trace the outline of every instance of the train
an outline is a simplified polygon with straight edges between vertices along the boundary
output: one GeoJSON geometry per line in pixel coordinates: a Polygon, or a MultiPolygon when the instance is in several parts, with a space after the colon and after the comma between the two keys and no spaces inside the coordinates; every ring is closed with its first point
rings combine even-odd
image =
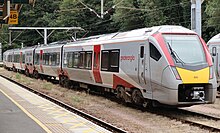
{"type": "Polygon", "coordinates": [[[218,89],[219,89],[220,83],[220,59],[219,55],[220,57],[219,51],[220,53],[220,33],[216,35],[210,39],[207,43],[208,49],[209,47],[209,51],[212,57],[213,63],[214,68],[216,76],[218,89]]]}
{"type": "Polygon", "coordinates": [[[58,79],[61,86],[69,87],[73,86],[77,86],[81,88],[98,90],[102,92],[109,92],[113,94],[122,101],[146,107],[149,106],[165,105],[175,107],[191,106],[198,104],[210,104],[215,102],[216,96],[217,84],[211,56],[205,43],[202,38],[193,31],[181,26],[169,25],[157,26],[148,28],[144,28],[123,32],[119,32],[82,38],[71,42],[56,42],[52,44],[15,49],[8,50],[3,53],[3,63],[5,68],[22,72],[29,76],[37,78],[41,77],[53,79],[58,79]]]}

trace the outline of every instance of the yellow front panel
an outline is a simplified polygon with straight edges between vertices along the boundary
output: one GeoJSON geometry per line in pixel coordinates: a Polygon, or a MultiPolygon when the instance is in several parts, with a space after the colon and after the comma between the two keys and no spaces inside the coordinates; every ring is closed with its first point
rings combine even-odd
{"type": "Polygon", "coordinates": [[[181,78],[183,83],[208,83],[209,81],[209,67],[196,71],[193,71],[180,68],[176,67],[177,70],[181,78]]]}

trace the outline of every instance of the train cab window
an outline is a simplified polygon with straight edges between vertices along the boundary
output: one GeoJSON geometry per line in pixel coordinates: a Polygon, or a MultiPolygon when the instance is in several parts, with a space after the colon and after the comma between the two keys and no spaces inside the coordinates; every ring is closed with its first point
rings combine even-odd
{"type": "Polygon", "coordinates": [[[151,43],[150,44],[150,57],[157,61],[161,58],[161,55],[157,48],[151,43]]]}
{"type": "Polygon", "coordinates": [[[120,51],[118,50],[104,50],[102,51],[101,70],[103,71],[118,72],[119,72],[119,61],[120,51]]]}

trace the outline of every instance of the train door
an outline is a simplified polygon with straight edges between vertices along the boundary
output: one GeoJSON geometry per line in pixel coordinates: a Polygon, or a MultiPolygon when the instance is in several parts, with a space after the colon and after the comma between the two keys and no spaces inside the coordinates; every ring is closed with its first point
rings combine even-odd
{"type": "Polygon", "coordinates": [[[93,63],[93,72],[94,78],[96,83],[102,83],[102,81],[100,71],[100,56],[101,46],[99,45],[95,45],[94,48],[93,63]]]}
{"type": "Polygon", "coordinates": [[[145,44],[141,44],[139,47],[138,62],[138,80],[141,85],[145,88],[146,88],[148,94],[151,94],[152,90],[151,92],[150,82],[149,78],[150,79],[149,58],[149,47],[148,42],[145,44]]]}
{"type": "Polygon", "coordinates": [[[219,79],[220,75],[220,57],[219,59],[220,54],[217,54],[220,52],[220,48],[217,46],[213,46],[212,48],[211,46],[211,51],[210,52],[212,56],[213,63],[213,67],[214,66],[217,79],[219,79]]]}

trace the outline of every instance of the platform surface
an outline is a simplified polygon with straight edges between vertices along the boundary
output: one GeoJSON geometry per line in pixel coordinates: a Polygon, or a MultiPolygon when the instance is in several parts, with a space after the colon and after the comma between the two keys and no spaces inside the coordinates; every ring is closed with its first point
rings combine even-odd
{"type": "Polygon", "coordinates": [[[24,133],[28,132],[35,133],[35,131],[38,133],[44,132],[51,133],[72,133],[70,132],[77,133],[111,133],[107,130],[67,110],[62,108],[59,106],[41,97],[30,92],[15,84],[10,82],[4,78],[0,77],[0,108],[2,112],[0,112],[0,133],[24,133]],[[6,114],[3,113],[6,112],[6,114]]]}
{"type": "Polygon", "coordinates": [[[45,133],[45,131],[36,123],[29,117],[19,108],[11,101],[1,92],[0,93],[0,133],[45,133]]]}

